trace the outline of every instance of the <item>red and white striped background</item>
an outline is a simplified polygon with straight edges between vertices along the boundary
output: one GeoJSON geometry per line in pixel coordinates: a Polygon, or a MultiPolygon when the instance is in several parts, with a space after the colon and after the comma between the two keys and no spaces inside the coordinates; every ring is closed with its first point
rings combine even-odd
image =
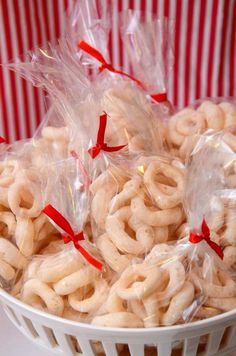
{"type": "MultiPolygon", "coordinates": [[[[99,0],[111,2],[113,11],[112,24],[111,58],[115,67],[123,66],[125,70],[128,64],[127,57],[122,47],[118,32],[118,11],[129,8],[134,9],[140,9],[147,12],[152,11],[159,17],[163,15],[175,20],[174,54],[175,58],[174,68],[169,79],[168,98],[179,108],[192,102],[197,98],[208,96],[236,96],[236,0],[99,0]]],[[[54,42],[65,30],[65,10],[72,8],[74,0],[0,0],[0,63],[5,63],[24,53],[29,49],[42,44],[47,41],[54,42]]],[[[44,101],[42,91],[37,89],[14,73],[2,68],[0,72],[0,134],[10,141],[31,136],[45,113],[44,101]]]]}

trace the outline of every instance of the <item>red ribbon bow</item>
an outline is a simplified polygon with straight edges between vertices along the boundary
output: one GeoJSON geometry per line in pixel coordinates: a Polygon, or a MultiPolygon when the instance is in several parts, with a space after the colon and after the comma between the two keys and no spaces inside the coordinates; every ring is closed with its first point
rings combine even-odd
{"type": "Polygon", "coordinates": [[[88,153],[92,156],[90,157],[95,158],[101,151],[102,150],[106,152],[113,152],[118,151],[127,146],[126,144],[117,146],[109,147],[107,145],[104,141],[105,137],[105,133],[107,121],[107,115],[106,113],[100,116],[100,123],[98,132],[97,137],[97,141],[96,145],[95,145],[88,150],[88,153]]]}
{"type": "Polygon", "coordinates": [[[167,101],[167,93],[165,92],[161,92],[163,93],[158,93],[150,95],[150,96],[154,101],[159,102],[163,102],[167,101]]]}
{"type": "Polygon", "coordinates": [[[123,75],[134,81],[143,89],[145,88],[142,82],[127,73],[120,70],[115,69],[111,64],[107,62],[103,56],[98,50],[91,46],[86,42],[85,41],[81,41],[80,43],[79,41],[78,47],[84,51],[89,54],[100,62],[101,64],[99,68],[99,70],[100,72],[104,70],[105,69],[109,70],[111,72],[123,75]]]}
{"type": "Polygon", "coordinates": [[[79,241],[84,240],[84,236],[82,231],[76,234],[74,232],[70,224],[53,206],[49,204],[43,210],[43,212],[57,224],[60,228],[66,232],[66,234],[62,234],[62,237],[65,244],[70,243],[68,242],[73,242],[74,246],[91,265],[100,270],[102,270],[103,266],[102,263],[97,260],[87,251],[79,244],[79,241]]]}
{"type": "Polygon", "coordinates": [[[224,254],[220,246],[216,243],[210,239],[210,230],[205,220],[206,219],[203,219],[201,228],[202,230],[201,234],[193,233],[195,232],[190,231],[189,241],[192,243],[198,243],[202,241],[203,240],[205,240],[210,247],[216,252],[219,257],[223,260],[224,256],[224,254]]]}
{"type": "Polygon", "coordinates": [[[2,143],[6,143],[6,139],[0,136],[0,145],[2,143]]]}

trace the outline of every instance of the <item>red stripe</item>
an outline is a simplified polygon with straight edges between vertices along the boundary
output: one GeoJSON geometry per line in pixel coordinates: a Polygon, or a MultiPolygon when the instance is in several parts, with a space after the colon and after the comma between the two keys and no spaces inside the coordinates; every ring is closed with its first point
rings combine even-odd
{"type": "Polygon", "coordinates": [[[230,49],[230,57],[229,62],[230,60],[229,67],[229,95],[232,96],[236,95],[236,84],[235,77],[236,57],[236,2],[235,0],[233,9],[232,28],[231,32],[230,49]]]}
{"type": "Polygon", "coordinates": [[[192,39],[193,21],[193,14],[194,2],[193,0],[189,0],[188,3],[188,11],[187,16],[188,20],[186,33],[186,37],[185,58],[185,76],[184,81],[185,85],[184,92],[184,106],[188,105],[189,101],[189,96],[191,88],[190,87],[190,75],[191,55],[191,48],[192,42],[191,44],[192,39]]]}
{"type": "Polygon", "coordinates": [[[167,17],[169,16],[169,0],[164,0],[164,16],[167,17]]]}
{"type": "MultiPolygon", "coordinates": [[[[19,110],[19,106],[24,105],[25,112],[25,116],[23,119],[25,120],[26,128],[26,135],[27,137],[31,137],[30,121],[29,104],[27,99],[28,97],[27,88],[27,84],[25,79],[20,79],[20,81],[22,85],[22,94],[23,102],[19,102],[18,104],[18,108],[19,110]]],[[[19,5],[18,0],[14,1],[14,9],[15,17],[16,21],[15,21],[17,37],[18,45],[19,55],[23,55],[24,53],[23,38],[22,28],[21,30],[20,13],[19,5]]],[[[15,117],[15,122],[17,135],[20,139],[19,123],[19,120],[15,117]]]]}
{"type": "Polygon", "coordinates": [[[143,12],[145,12],[146,6],[146,0],[141,0],[140,3],[140,10],[143,12]]]}
{"type": "Polygon", "coordinates": [[[223,77],[225,58],[225,52],[226,36],[227,20],[228,18],[229,2],[230,4],[229,0],[225,0],[224,3],[223,17],[222,30],[221,44],[220,53],[219,75],[218,78],[218,96],[222,96],[223,94],[223,77]]]}
{"type": "Polygon", "coordinates": [[[219,2],[218,0],[214,0],[213,3],[211,19],[211,25],[209,41],[208,67],[207,80],[207,96],[211,96],[212,74],[213,72],[214,54],[215,42],[215,38],[217,19],[217,15],[219,2]]]}
{"type": "Polygon", "coordinates": [[[201,94],[201,66],[202,58],[203,44],[204,28],[205,18],[206,6],[206,2],[205,0],[201,0],[200,12],[199,21],[199,25],[197,49],[196,78],[196,86],[195,99],[200,98],[201,94]]]}
{"type": "Polygon", "coordinates": [[[59,6],[59,2],[54,0],[53,5],[54,15],[55,13],[54,17],[54,21],[55,37],[58,38],[59,38],[61,34],[60,26],[60,22],[58,21],[60,21],[59,6]]]}
{"type": "MultiPolygon", "coordinates": [[[[173,101],[174,105],[177,105],[178,101],[178,82],[179,62],[179,48],[180,50],[179,41],[180,27],[181,21],[181,17],[182,1],[180,0],[176,0],[176,12],[175,17],[176,21],[175,24],[175,35],[174,54],[175,61],[174,64],[174,78],[173,82],[174,90],[173,101]]],[[[181,80],[183,80],[182,77],[181,80]]]]}
{"type": "Polygon", "coordinates": [[[129,7],[130,9],[134,9],[134,0],[129,0],[129,7]]]}
{"type": "Polygon", "coordinates": [[[157,0],[152,0],[152,11],[155,16],[157,16],[158,11],[157,0]]]}
{"type": "MultiPolygon", "coordinates": [[[[6,103],[6,105],[9,105],[13,104],[13,113],[14,117],[13,117],[15,125],[15,133],[16,139],[20,139],[19,128],[18,120],[17,103],[17,99],[16,95],[17,89],[16,91],[15,73],[11,72],[10,73],[11,89],[12,99],[12,103],[6,103]]],[[[8,11],[7,2],[3,0],[2,4],[3,12],[3,19],[5,31],[8,54],[8,60],[12,59],[13,55],[11,36],[10,30],[9,15],[8,11]]]]}

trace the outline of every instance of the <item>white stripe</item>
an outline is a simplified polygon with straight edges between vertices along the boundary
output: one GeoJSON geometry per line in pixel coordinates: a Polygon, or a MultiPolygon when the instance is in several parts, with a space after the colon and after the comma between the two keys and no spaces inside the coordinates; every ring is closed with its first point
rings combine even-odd
{"type": "MultiPolygon", "coordinates": [[[[174,93],[173,89],[174,87],[173,82],[174,84],[174,73],[173,69],[174,61],[174,52],[173,54],[174,49],[174,23],[171,23],[171,30],[172,31],[170,34],[173,38],[171,38],[171,45],[172,47],[170,49],[171,53],[170,54],[171,58],[170,60],[172,61],[170,71],[171,72],[167,73],[167,86],[168,98],[172,103],[173,101],[174,93]]],[[[175,17],[176,7],[176,0],[170,0],[170,7],[169,20],[174,21],[175,17]]]]}
{"type": "Polygon", "coordinates": [[[224,58],[225,58],[224,66],[223,71],[223,96],[229,96],[229,79],[230,71],[229,67],[230,49],[231,31],[232,27],[233,13],[233,9],[235,0],[228,0],[230,1],[229,6],[229,11],[228,15],[227,24],[225,31],[226,31],[225,46],[224,58]]]}
{"type": "MultiPolygon", "coordinates": [[[[6,101],[7,118],[8,122],[9,132],[9,140],[10,142],[14,142],[16,138],[15,135],[14,123],[13,116],[13,102],[11,92],[12,91],[10,79],[9,69],[8,69],[3,66],[2,68],[2,72],[4,85],[4,90],[6,101]]],[[[0,38],[1,56],[3,64],[8,62],[8,56],[6,42],[6,38],[5,29],[3,23],[2,5],[1,7],[0,5],[0,38]]],[[[2,120],[1,122],[1,131],[2,129],[2,120]]],[[[5,131],[4,134],[6,134],[5,131]]]]}
{"type": "MultiPolygon", "coordinates": [[[[130,72],[128,71],[130,71],[129,60],[128,54],[126,49],[122,41],[123,55],[123,63],[124,71],[130,72]]],[[[124,11],[128,9],[129,7],[129,1],[127,0],[123,0],[123,9],[124,11]]]]}
{"type": "Polygon", "coordinates": [[[149,21],[147,22],[151,21],[152,17],[152,0],[146,0],[145,3],[146,21],[149,21]]]}
{"type": "MultiPolygon", "coordinates": [[[[36,124],[35,119],[36,115],[35,108],[35,104],[32,85],[31,83],[27,82],[27,104],[29,109],[30,121],[30,131],[31,135],[35,132],[36,128],[36,124]]],[[[20,17],[20,22],[22,34],[23,42],[24,54],[25,54],[24,58],[26,59],[26,54],[29,49],[29,45],[27,35],[26,23],[26,19],[24,7],[23,0],[18,0],[19,1],[20,17]]]]}
{"type": "MultiPolygon", "coordinates": [[[[25,113],[25,110],[23,98],[23,85],[22,80],[18,74],[18,73],[15,75],[16,87],[17,107],[20,136],[22,138],[26,138],[25,113]]],[[[8,10],[11,15],[10,17],[9,15],[10,28],[12,45],[13,57],[13,61],[14,60],[18,57],[20,53],[19,54],[18,42],[16,32],[16,22],[15,15],[13,7],[13,3],[14,2],[11,1],[7,2],[8,8],[8,10]]]]}
{"type": "Polygon", "coordinates": [[[177,106],[182,108],[184,105],[184,91],[185,85],[184,81],[185,73],[185,57],[186,39],[186,35],[188,19],[187,18],[188,2],[183,0],[182,5],[181,21],[180,28],[180,35],[179,42],[180,40],[179,55],[179,63],[178,84],[178,89],[179,93],[177,106]]]}
{"type": "Polygon", "coordinates": [[[165,0],[159,0],[158,3],[158,18],[160,18],[164,17],[164,1],[167,1],[165,0]]]}
{"type": "Polygon", "coordinates": [[[112,13],[112,45],[113,61],[113,65],[116,69],[117,68],[119,67],[118,62],[119,64],[119,44],[118,27],[118,23],[117,0],[113,0],[112,13]]]}
{"type": "Polygon", "coordinates": [[[67,8],[70,14],[72,12],[74,4],[74,0],[68,0],[68,7],[67,8]]]}
{"type": "Polygon", "coordinates": [[[213,61],[212,80],[211,89],[211,96],[216,97],[218,93],[218,79],[220,60],[220,49],[222,41],[223,27],[222,29],[223,11],[223,7],[224,3],[225,2],[222,1],[218,2],[217,19],[216,23],[215,40],[215,44],[213,56],[214,60],[213,61]]]}
{"type": "MultiPolygon", "coordinates": [[[[210,28],[211,24],[212,12],[212,8],[213,4],[212,0],[208,0],[207,2],[204,25],[203,47],[202,55],[201,72],[201,98],[202,98],[206,97],[207,93],[207,72],[208,68],[209,48],[210,28]]],[[[200,68],[197,69],[200,70],[200,68]]]]}
{"type": "MultiPolygon", "coordinates": [[[[49,25],[49,31],[50,39],[50,43],[53,44],[56,42],[55,25],[54,20],[55,22],[55,16],[58,16],[58,14],[54,12],[54,5],[52,1],[47,1],[48,17],[47,22],[49,25]]],[[[57,4],[55,7],[58,6],[57,4]]],[[[58,3],[58,0],[57,1],[58,3]]]]}
{"type": "Polygon", "coordinates": [[[59,6],[58,4],[59,10],[59,21],[60,31],[60,35],[63,35],[65,30],[66,13],[64,13],[64,2],[63,0],[59,0],[59,6]]]}
{"type": "Polygon", "coordinates": [[[140,0],[135,0],[134,3],[134,9],[140,11],[140,0]]]}
{"type": "Polygon", "coordinates": [[[196,71],[200,69],[197,68],[197,54],[198,50],[197,46],[199,35],[199,18],[200,14],[201,2],[199,1],[194,1],[193,6],[193,19],[192,32],[191,45],[190,54],[191,52],[190,61],[190,73],[189,88],[190,92],[189,99],[189,104],[192,104],[196,98],[195,87],[196,89],[196,71]]]}

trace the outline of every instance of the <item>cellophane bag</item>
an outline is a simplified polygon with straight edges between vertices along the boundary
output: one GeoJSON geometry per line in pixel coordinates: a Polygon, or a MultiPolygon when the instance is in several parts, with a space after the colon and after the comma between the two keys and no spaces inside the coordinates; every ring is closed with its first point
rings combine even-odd
{"type": "Polygon", "coordinates": [[[31,140],[22,140],[6,146],[5,150],[0,157],[0,164],[1,206],[0,218],[1,234],[0,260],[1,268],[0,276],[1,286],[5,289],[15,294],[20,286],[22,273],[32,255],[37,251],[39,243],[43,244],[49,236],[56,238],[56,231],[51,225],[43,220],[41,212],[42,208],[41,202],[40,177],[36,168],[33,163],[32,156],[33,148],[31,140]]]}
{"type": "Polygon", "coordinates": [[[198,100],[190,106],[180,110],[178,112],[171,116],[168,122],[165,139],[168,144],[171,154],[181,158],[183,161],[187,161],[189,156],[191,153],[199,138],[199,136],[209,129],[213,129],[216,133],[222,130],[229,133],[225,134],[225,138],[230,145],[235,147],[234,142],[236,119],[236,106],[235,101],[231,98],[207,98],[205,99],[198,100]]]}
{"type": "MultiPolygon", "coordinates": [[[[229,189],[227,181],[228,173],[235,163],[235,154],[228,145],[224,142],[224,132],[214,133],[208,131],[201,136],[190,157],[190,161],[187,170],[185,204],[189,233],[189,240],[188,244],[192,244],[191,252],[188,256],[189,262],[189,277],[194,286],[197,299],[196,307],[202,305],[193,318],[203,318],[221,313],[235,308],[236,304],[236,291],[235,272],[233,268],[236,256],[231,250],[235,244],[233,232],[228,227],[235,222],[235,217],[231,213],[235,206],[235,195],[234,190],[229,189]]],[[[178,248],[182,245],[180,239],[178,248]]]]}
{"type": "Polygon", "coordinates": [[[162,118],[168,118],[174,109],[168,99],[168,88],[169,80],[173,65],[173,46],[174,24],[171,19],[163,18],[154,18],[153,13],[143,13],[140,11],[127,10],[122,12],[120,16],[122,24],[121,27],[121,34],[124,45],[128,55],[129,62],[131,66],[131,72],[142,82],[151,102],[153,110],[162,118]]]}

